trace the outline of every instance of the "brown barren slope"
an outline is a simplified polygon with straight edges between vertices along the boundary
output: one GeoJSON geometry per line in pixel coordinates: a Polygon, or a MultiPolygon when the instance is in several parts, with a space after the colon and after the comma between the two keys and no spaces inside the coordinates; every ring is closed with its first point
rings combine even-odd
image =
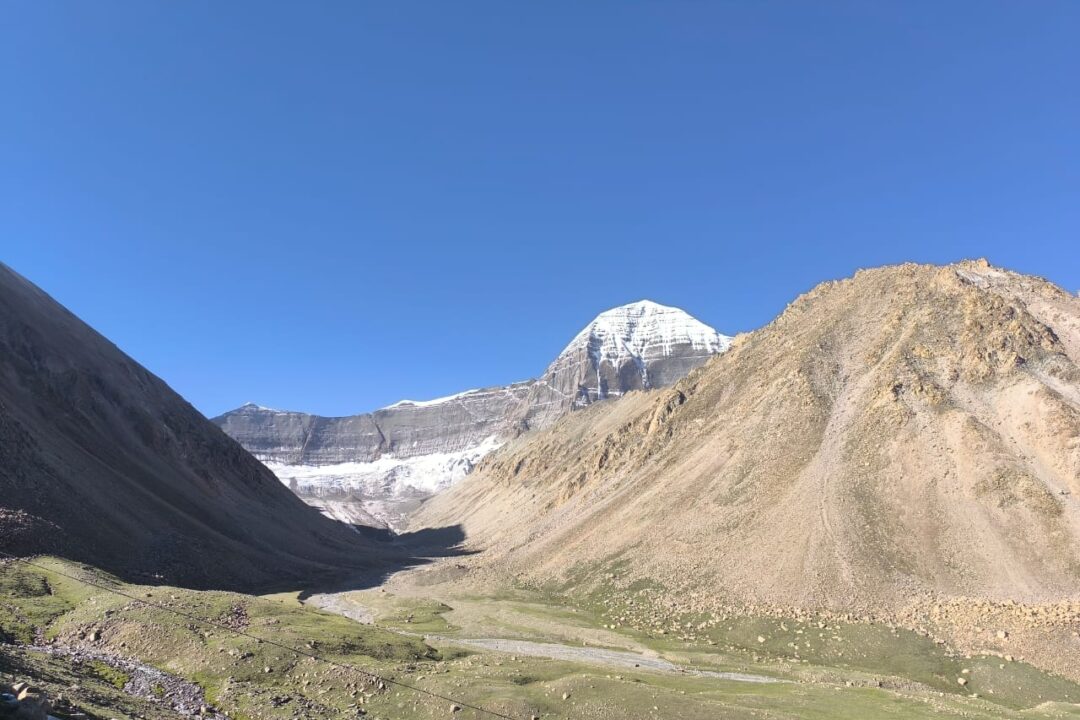
{"type": "Polygon", "coordinates": [[[1080,300],[1044,280],[999,270],[979,261],[947,266],[904,265],[858,272],[852,279],[824,283],[796,300],[771,325],[737,339],[734,346],[669,390],[636,395],[573,414],[548,430],[523,436],[497,453],[458,486],[430,501],[413,525],[463,524],[473,547],[486,549],[478,562],[494,575],[556,582],[618,561],[622,576],[657,580],[677,602],[897,613],[916,602],[958,597],[1027,603],[1080,601],[1080,300]]]}

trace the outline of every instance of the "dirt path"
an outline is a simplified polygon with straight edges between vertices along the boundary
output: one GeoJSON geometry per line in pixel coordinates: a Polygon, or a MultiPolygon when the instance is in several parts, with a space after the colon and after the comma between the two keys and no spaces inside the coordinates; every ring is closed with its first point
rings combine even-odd
{"type": "Polygon", "coordinates": [[[698,670],[677,665],[661,658],[622,651],[588,647],[578,647],[560,644],[504,639],[476,639],[456,638],[434,635],[425,635],[424,639],[429,642],[463,645],[502,653],[538,657],[607,666],[680,673],[697,676],[755,683],[772,683],[785,681],[764,676],[741,673],[698,670]]]}
{"type": "Polygon", "coordinates": [[[373,624],[375,615],[367,608],[341,594],[335,593],[322,593],[309,596],[302,601],[327,612],[341,615],[363,624],[373,624]]]}

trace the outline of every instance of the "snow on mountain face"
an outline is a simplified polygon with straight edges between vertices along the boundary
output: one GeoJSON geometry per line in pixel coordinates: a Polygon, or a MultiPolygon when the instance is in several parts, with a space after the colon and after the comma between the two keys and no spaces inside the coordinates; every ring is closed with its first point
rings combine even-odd
{"type": "Polygon", "coordinates": [[[720,333],[677,308],[665,306],[649,301],[641,301],[612,309],[600,314],[579,333],[548,368],[540,382],[545,386],[556,411],[543,413],[541,421],[532,425],[546,425],[563,412],[556,397],[569,398],[570,408],[578,408],[609,397],[617,397],[629,391],[655,388],[673,384],[713,355],[724,351],[730,346],[731,338],[720,333]]]}
{"type": "Polygon", "coordinates": [[[371,462],[351,462],[326,465],[300,465],[268,462],[267,467],[296,493],[338,519],[350,513],[349,506],[359,506],[364,513],[358,517],[374,519],[376,523],[397,530],[403,523],[405,514],[417,507],[423,499],[450,486],[467,475],[479,460],[503,444],[499,438],[492,435],[475,446],[462,450],[407,457],[397,457],[388,453],[371,462]]]}
{"type": "MultiPolygon", "coordinates": [[[[612,309],[601,314],[578,334],[564,350],[556,361],[565,360],[573,361],[584,349],[598,374],[596,389],[601,393],[591,399],[601,399],[609,394],[599,376],[605,365],[617,369],[631,363],[640,375],[640,384],[636,389],[644,389],[668,383],[669,377],[655,383],[649,378],[650,362],[677,355],[681,357],[704,357],[724,351],[730,346],[731,338],[723,335],[679,309],[645,300],[612,309]]],[[[626,390],[614,390],[618,395],[626,390]]]]}
{"type": "Polygon", "coordinates": [[[606,311],[600,314],[575,337],[560,356],[567,354],[583,343],[587,343],[597,365],[604,361],[617,362],[629,359],[649,359],[671,355],[677,346],[689,344],[693,349],[708,353],[722,352],[730,345],[731,339],[694,318],[683,310],[643,300],[606,311]]]}
{"type": "Polygon", "coordinates": [[[401,400],[390,405],[382,409],[388,409],[408,406],[417,407],[427,407],[441,404],[468,396],[483,392],[482,388],[469,390],[442,397],[429,400],[421,401],[406,399],[401,400]]]}
{"type": "Polygon", "coordinates": [[[491,436],[475,446],[465,450],[408,457],[397,457],[391,454],[386,454],[371,462],[351,462],[326,465],[302,465],[268,462],[267,466],[284,482],[288,483],[294,490],[306,494],[320,495],[360,491],[368,494],[407,495],[416,492],[431,494],[440,490],[467,474],[478,460],[502,444],[497,437],[491,436]]]}
{"type": "Polygon", "coordinates": [[[713,355],[727,349],[731,340],[679,309],[642,300],[601,313],[573,338],[540,378],[503,387],[471,390],[428,401],[403,400],[369,414],[333,418],[269,409],[250,403],[214,419],[223,429],[268,466],[302,498],[334,517],[372,518],[393,527],[424,498],[452,484],[468,473],[479,459],[519,432],[548,426],[566,413],[605,398],[673,384],[713,355]]]}
{"type": "Polygon", "coordinates": [[[482,456],[512,434],[511,419],[521,415],[531,389],[531,381],[502,387],[470,391],[434,401],[403,401],[371,413],[344,417],[322,417],[304,413],[266,409],[250,403],[213,420],[267,466],[300,497],[332,517],[395,527],[403,514],[416,507],[422,499],[464,476],[482,456]]]}

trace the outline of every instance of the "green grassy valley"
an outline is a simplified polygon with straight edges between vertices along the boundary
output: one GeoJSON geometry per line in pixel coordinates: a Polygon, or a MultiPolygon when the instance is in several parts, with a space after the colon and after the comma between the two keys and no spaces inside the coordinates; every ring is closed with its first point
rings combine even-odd
{"type": "MultiPolygon", "coordinates": [[[[941,718],[1080,717],[1080,686],[1022,663],[991,656],[966,657],[908,631],[876,625],[775,618],[738,618],[696,630],[692,640],[615,621],[611,603],[567,602],[552,595],[518,589],[487,597],[445,586],[406,583],[341,594],[341,602],[364,608],[374,623],[364,624],[299,603],[296,593],[257,596],[122,584],[108,575],[74,563],[48,558],[36,561],[43,569],[7,562],[0,569],[0,630],[3,634],[3,673],[33,677],[51,693],[62,696],[77,685],[79,707],[93,717],[169,718],[199,715],[200,708],[174,708],[166,687],[134,688],[128,662],[158,670],[203,692],[201,713],[221,712],[232,718],[353,717],[427,719],[487,715],[356,671],[284,650],[283,645],[510,717],[575,718],[941,718]],[[107,585],[154,606],[81,584],[66,574],[107,585]],[[725,673],[743,673],[755,681],[731,679],[725,673]],[[223,627],[204,625],[185,616],[203,618],[223,627]]],[[[699,626],[687,618],[671,626],[699,626]]]]}

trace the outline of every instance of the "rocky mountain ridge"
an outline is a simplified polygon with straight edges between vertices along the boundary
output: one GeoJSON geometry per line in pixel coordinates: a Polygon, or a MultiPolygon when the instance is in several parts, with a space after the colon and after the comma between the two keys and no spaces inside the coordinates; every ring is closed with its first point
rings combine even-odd
{"type": "Polygon", "coordinates": [[[404,400],[371,413],[342,417],[328,417],[266,408],[250,403],[213,419],[215,423],[267,465],[299,495],[335,517],[361,523],[394,524],[424,498],[452,484],[468,473],[479,459],[506,440],[526,431],[546,427],[567,412],[635,390],[667,386],[730,345],[730,339],[678,309],[642,300],[603,312],[576,335],[539,378],[506,386],[465,391],[445,398],[425,401],[404,400]]]}

